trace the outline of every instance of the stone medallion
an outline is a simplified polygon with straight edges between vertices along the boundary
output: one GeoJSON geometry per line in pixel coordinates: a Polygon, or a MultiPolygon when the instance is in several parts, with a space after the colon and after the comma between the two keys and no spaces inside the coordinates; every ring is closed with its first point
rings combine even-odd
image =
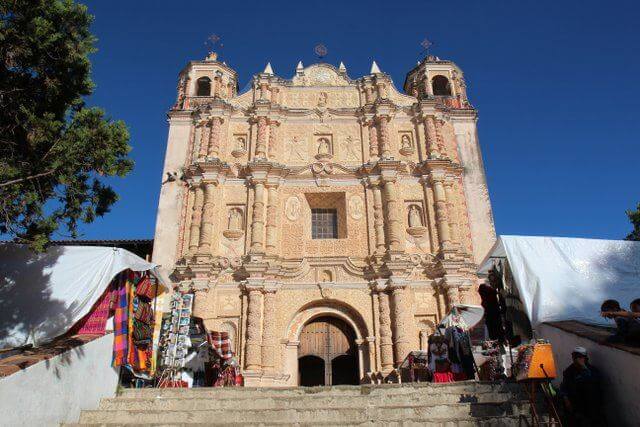
{"type": "Polygon", "coordinates": [[[351,216],[354,220],[358,220],[362,218],[364,214],[364,204],[362,198],[357,195],[353,195],[349,200],[349,212],[351,216]]]}
{"type": "Polygon", "coordinates": [[[292,196],[287,199],[285,206],[285,213],[287,217],[290,221],[296,221],[300,217],[301,207],[300,199],[295,196],[292,196]]]}

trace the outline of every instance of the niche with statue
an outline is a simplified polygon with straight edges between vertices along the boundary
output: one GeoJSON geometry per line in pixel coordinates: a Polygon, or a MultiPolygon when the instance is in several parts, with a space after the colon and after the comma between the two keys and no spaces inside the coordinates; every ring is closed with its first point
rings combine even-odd
{"type": "Polygon", "coordinates": [[[232,240],[236,240],[244,235],[244,213],[241,207],[233,207],[228,210],[227,221],[227,228],[223,231],[223,235],[227,238],[232,240]]]}
{"type": "Polygon", "coordinates": [[[333,156],[333,148],[332,139],[330,135],[321,135],[317,137],[316,146],[317,154],[315,155],[316,159],[321,160],[330,160],[333,156]]]}
{"type": "Polygon", "coordinates": [[[412,135],[410,132],[402,132],[399,134],[400,140],[400,154],[407,156],[413,154],[415,151],[412,135]]]}
{"type": "Polygon", "coordinates": [[[415,203],[413,203],[408,205],[407,209],[408,221],[408,225],[407,232],[412,236],[417,237],[421,237],[425,235],[427,231],[425,224],[423,211],[422,207],[415,203]]]}
{"type": "Polygon", "coordinates": [[[247,153],[247,148],[248,140],[246,134],[235,134],[233,137],[233,148],[231,152],[232,156],[237,158],[242,156],[247,153]]]}

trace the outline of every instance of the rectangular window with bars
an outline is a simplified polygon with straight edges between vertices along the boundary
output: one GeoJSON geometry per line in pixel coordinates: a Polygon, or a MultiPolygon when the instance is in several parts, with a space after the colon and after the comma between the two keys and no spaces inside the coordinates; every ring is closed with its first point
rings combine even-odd
{"type": "Polygon", "coordinates": [[[316,208],[311,210],[312,218],[312,239],[338,239],[337,220],[337,209],[328,209],[316,208]]]}

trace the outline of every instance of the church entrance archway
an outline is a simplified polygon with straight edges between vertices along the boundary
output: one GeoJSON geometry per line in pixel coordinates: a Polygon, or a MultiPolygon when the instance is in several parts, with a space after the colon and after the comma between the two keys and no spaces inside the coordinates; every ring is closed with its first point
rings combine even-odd
{"type": "Polygon", "coordinates": [[[316,317],[305,325],[300,334],[300,343],[298,356],[299,384],[304,386],[319,385],[359,384],[358,350],[356,343],[356,334],[353,328],[345,321],[336,317],[328,316],[316,317]],[[319,377],[321,369],[323,377],[321,382],[319,377]]]}

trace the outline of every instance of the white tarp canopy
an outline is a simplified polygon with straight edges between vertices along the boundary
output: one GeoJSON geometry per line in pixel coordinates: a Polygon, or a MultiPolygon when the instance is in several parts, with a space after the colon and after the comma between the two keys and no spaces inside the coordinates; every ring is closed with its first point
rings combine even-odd
{"type": "Polygon", "coordinates": [[[111,281],[119,272],[129,269],[136,271],[149,271],[157,277],[160,284],[166,288],[170,281],[161,275],[156,265],[148,262],[124,249],[109,247],[79,246],[55,246],[40,254],[33,253],[25,246],[2,242],[0,246],[0,348],[43,343],[65,333],[79,320],[87,314],[111,281]]]}
{"type": "Polygon", "coordinates": [[[628,309],[630,302],[640,296],[640,242],[575,238],[520,236],[500,236],[478,271],[485,274],[491,269],[496,258],[507,258],[524,309],[533,327],[543,322],[569,320],[574,320],[594,324],[612,325],[611,321],[600,317],[600,304],[607,299],[614,299],[620,302],[621,306],[628,309]]]}

